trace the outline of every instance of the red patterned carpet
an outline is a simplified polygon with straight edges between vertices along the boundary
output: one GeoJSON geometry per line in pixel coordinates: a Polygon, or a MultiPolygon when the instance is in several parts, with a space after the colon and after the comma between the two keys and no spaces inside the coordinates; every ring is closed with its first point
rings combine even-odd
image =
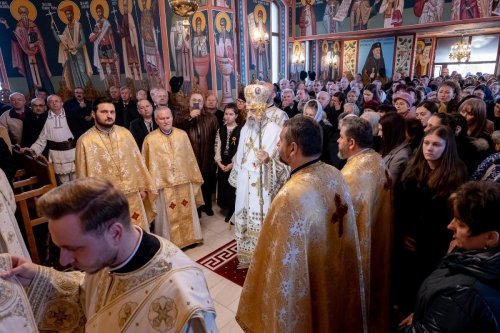
{"type": "Polygon", "coordinates": [[[237,251],[236,242],[237,241],[233,240],[199,260],[197,262],[205,267],[227,279],[243,287],[243,285],[248,269],[237,269],[238,264],[238,260],[236,256],[237,251]]]}

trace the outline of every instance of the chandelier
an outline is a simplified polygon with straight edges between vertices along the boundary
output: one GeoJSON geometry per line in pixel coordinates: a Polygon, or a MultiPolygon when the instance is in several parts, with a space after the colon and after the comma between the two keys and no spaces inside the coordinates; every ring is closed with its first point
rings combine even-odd
{"type": "Polygon", "coordinates": [[[186,30],[186,37],[189,41],[189,33],[190,25],[188,17],[194,14],[197,10],[199,6],[199,0],[168,0],[170,6],[175,14],[176,14],[184,19],[183,22],[184,29],[186,30]]]}
{"type": "Polygon", "coordinates": [[[466,62],[469,61],[471,54],[471,46],[468,41],[468,37],[464,38],[464,36],[462,36],[459,41],[458,41],[452,45],[449,56],[450,61],[451,60],[456,60],[460,63],[464,58],[466,62]]]}

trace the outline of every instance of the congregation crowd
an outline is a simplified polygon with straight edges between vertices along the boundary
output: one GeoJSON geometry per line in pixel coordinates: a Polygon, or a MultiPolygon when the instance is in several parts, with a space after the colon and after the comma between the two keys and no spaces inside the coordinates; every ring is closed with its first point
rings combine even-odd
{"type": "Polygon", "coordinates": [[[263,82],[246,86],[235,102],[220,107],[216,95],[203,96],[199,91],[183,97],[178,81],[171,81],[171,91],[159,88],[135,91],[129,87],[109,87],[106,97],[88,100],[82,87],[74,88],[73,97],[66,101],[39,88],[29,104],[21,92],[12,93],[0,116],[0,168],[11,182],[18,167],[10,148],[16,144],[24,154],[45,155],[53,162],[58,183],[64,184],[83,177],[105,178],[127,197],[132,224],[169,240],[181,249],[203,242],[200,220],[202,214],[214,216],[213,197],[225,216],[225,222],[234,224],[240,268],[249,268],[237,316],[238,323],[249,332],[341,332],[500,332],[500,225],[498,210],[500,199],[500,81],[496,76],[479,73],[462,76],[445,68],[439,77],[402,78],[400,74],[363,83],[362,75],[328,82],[315,78],[315,73],[300,73],[300,80],[283,79],[274,84],[263,82]],[[320,220],[331,225],[305,231],[296,226],[297,216],[320,220]],[[316,248],[296,235],[302,231],[315,243],[323,231],[328,237],[316,248]],[[319,304],[314,298],[322,293],[338,299],[340,304],[319,304]],[[343,325],[330,323],[335,311],[345,316],[343,325]],[[309,273],[299,269],[300,264],[308,265],[309,273]],[[291,220],[289,234],[282,229],[291,220]],[[291,248],[298,248],[293,261],[291,248]],[[324,274],[333,274],[330,284],[324,274]],[[349,319],[350,311],[360,314],[349,319]],[[325,244],[338,242],[340,248],[325,244]],[[300,274],[309,276],[306,284],[300,274]]]}

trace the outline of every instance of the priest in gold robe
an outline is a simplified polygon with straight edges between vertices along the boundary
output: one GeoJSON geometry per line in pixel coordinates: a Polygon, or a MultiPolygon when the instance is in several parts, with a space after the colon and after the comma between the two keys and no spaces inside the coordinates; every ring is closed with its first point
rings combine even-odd
{"type": "Polygon", "coordinates": [[[343,118],[338,144],[339,148],[339,157],[348,161],[341,171],[344,176],[352,198],[360,240],[367,308],[369,332],[389,332],[391,259],[393,220],[391,184],[390,178],[380,155],[370,148],[373,143],[373,137],[371,125],[364,119],[356,117],[343,118]]]}
{"type": "Polygon", "coordinates": [[[292,175],[275,197],[266,216],[241,295],[236,320],[245,332],[288,333],[331,332],[366,332],[366,321],[364,315],[364,296],[359,243],[352,205],[347,186],[340,172],[335,168],[320,161],[322,146],[321,127],[311,119],[300,116],[287,121],[280,135],[279,151],[280,159],[291,167],[292,175]]]}
{"type": "Polygon", "coordinates": [[[116,113],[111,99],[103,97],[94,101],[92,115],[95,121],[95,126],[90,129],[78,139],[76,147],[76,157],[75,162],[77,178],[88,177],[101,177],[109,180],[126,195],[129,202],[130,214],[133,224],[137,225],[149,232],[149,225],[155,217],[155,202],[157,194],[154,184],[137,145],[131,133],[123,127],[115,125],[116,113]]]}
{"type": "Polygon", "coordinates": [[[155,120],[160,127],[145,137],[142,149],[144,159],[154,181],[159,194],[156,207],[158,215],[155,221],[154,233],[169,240],[177,246],[182,248],[202,241],[202,232],[196,208],[204,204],[201,189],[203,179],[187,134],[183,130],[172,127],[173,119],[172,111],[167,106],[159,106],[155,111],[155,120]]]}
{"type": "Polygon", "coordinates": [[[169,241],[148,233],[130,222],[127,198],[108,181],[101,178],[86,178],[73,181],[54,189],[40,198],[37,204],[38,211],[49,219],[48,226],[53,242],[61,249],[60,256],[61,266],[70,265],[85,272],[60,272],[50,268],[33,264],[19,257],[11,257],[12,269],[0,274],[1,278],[11,280],[16,277],[26,288],[28,299],[39,331],[46,332],[176,332],[217,332],[214,305],[201,269],[188,257],[169,241]]]}

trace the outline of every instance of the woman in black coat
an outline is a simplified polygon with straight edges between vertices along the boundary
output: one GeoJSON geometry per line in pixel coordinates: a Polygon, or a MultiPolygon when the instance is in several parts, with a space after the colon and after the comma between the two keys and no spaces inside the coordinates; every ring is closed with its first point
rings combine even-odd
{"type": "Polygon", "coordinates": [[[453,203],[454,217],[448,227],[453,233],[452,245],[456,249],[444,258],[439,266],[424,282],[418,293],[415,312],[401,323],[400,332],[418,332],[446,332],[450,333],[469,332],[481,332],[496,333],[500,332],[500,220],[498,216],[498,208],[500,204],[500,184],[491,182],[476,182],[472,181],[461,186],[450,198],[453,203]]]}

